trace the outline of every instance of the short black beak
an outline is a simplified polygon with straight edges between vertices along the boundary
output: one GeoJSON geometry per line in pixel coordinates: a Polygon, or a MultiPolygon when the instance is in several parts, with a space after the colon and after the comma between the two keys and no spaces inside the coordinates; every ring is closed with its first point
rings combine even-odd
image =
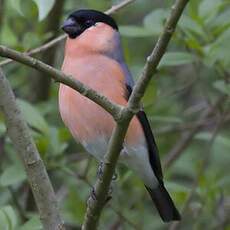
{"type": "Polygon", "coordinates": [[[69,19],[68,17],[68,19],[64,21],[64,23],[61,28],[62,28],[64,32],[68,34],[71,38],[73,38],[77,37],[80,33],[81,28],[80,27],[78,23],[77,23],[75,19],[70,17],[69,19]]]}

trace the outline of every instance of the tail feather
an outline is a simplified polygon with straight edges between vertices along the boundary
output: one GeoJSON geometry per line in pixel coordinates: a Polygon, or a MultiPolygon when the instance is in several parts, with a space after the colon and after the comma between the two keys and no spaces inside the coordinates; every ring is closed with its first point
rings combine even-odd
{"type": "Polygon", "coordinates": [[[161,217],[164,222],[175,221],[177,221],[181,219],[180,215],[173,202],[169,194],[163,184],[163,182],[161,185],[160,183],[156,189],[152,189],[146,186],[146,188],[150,195],[161,217]]]}

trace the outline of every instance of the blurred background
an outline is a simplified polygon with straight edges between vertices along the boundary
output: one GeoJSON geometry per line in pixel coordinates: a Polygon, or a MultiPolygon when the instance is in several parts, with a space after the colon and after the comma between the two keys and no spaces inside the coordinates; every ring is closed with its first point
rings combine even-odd
{"type": "MultiPolygon", "coordinates": [[[[165,174],[165,184],[182,214],[183,219],[180,224],[163,224],[141,182],[134,174],[122,165],[118,166],[118,178],[113,186],[113,198],[105,208],[101,217],[99,229],[105,230],[128,229],[153,230],[164,229],[230,229],[229,221],[230,211],[230,102],[230,0],[191,0],[187,7],[164,57],[150,84],[143,100],[144,106],[156,137],[165,174]]],[[[57,195],[61,212],[69,229],[79,229],[86,209],[86,200],[96,179],[97,162],[86,154],[83,148],[76,143],[62,123],[58,110],[57,96],[58,84],[52,81],[50,77],[17,63],[1,65],[12,86],[24,115],[30,127],[40,153],[46,165],[57,195]]],[[[90,8],[104,11],[120,1],[66,0],[0,0],[0,43],[20,51],[28,51],[44,44],[61,34],[60,25],[68,14],[75,9],[90,8]]],[[[0,112],[0,230],[34,230],[41,229],[41,225],[23,167],[7,135],[2,115],[0,112]]],[[[168,0],[136,0],[113,15],[119,24],[126,60],[135,80],[140,74],[147,56],[153,48],[162,29],[174,1],[168,0]]],[[[62,63],[64,43],[60,41],[58,45],[35,55],[39,59],[59,69],[62,63]]]]}

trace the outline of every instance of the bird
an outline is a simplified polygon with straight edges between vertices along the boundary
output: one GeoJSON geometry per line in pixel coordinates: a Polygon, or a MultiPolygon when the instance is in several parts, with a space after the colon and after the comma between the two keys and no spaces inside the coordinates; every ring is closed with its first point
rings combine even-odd
{"type": "MultiPolygon", "coordinates": [[[[130,95],[134,86],[134,81],[126,63],[125,62],[118,25],[112,17],[96,10],[90,9],[79,9],[71,13],[63,23],[62,28],[67,35],[64,53],[64,60],[62,66],[62,70],[65,74],[70,75],[103,95],[113,102],[126,107],[130,95]]],[[[157,146],[147,117],[143,109],[141,109],[132,119],[127,130],[119,160],[136,173],[138,177],[142,180],[155,205],[158,212],[164,222],[177,221],[181,219],[180,215],[164,185],[161,165],[157,146]]],[[[97,104],[66,85],[60,83],[59,92],[59,109],[62,120],[76,141],[81,143],[88,153],[95,157],[100,162],[103,160],[112,131],[115,126],[115,122],[112,116],[97,104]]]]}

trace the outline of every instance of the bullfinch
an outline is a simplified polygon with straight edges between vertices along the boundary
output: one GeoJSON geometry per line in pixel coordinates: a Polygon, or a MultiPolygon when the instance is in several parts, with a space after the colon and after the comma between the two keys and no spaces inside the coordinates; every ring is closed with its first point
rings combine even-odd
{"type": "MultiPolygon", "coordinates": [[[[134,84],[131,74],[124,60],[118,27],[113,18],[101,12],[94,10],[83,9],[71,13],[64,23],[62,28],[68,36],[66,41],[64,59],[62,70],[65,74],[70,75],[107,97],[113,102],[123,106],[127,105],[128,98],[132,91],[134,84]]],[[[163,221],[167,222],[175,220],[180,220],[180,215],[168,193],[164,186],[161,166],[157,148],[151,128],[144,111],[140,110],[133,118],[130,123],[123,145],[123,149],[120,156],[119,161],[125,164],[136,173],[143,182],[153,201],[163,221]]],[[[103,161],[103,157],[106,152],[107,146],[113,130],[115,123],[112,116],[95,103],[64,84],[60,84],[59,95],[59,108],[62,119],[75,139],[81,143],[85,149],[99,161],[103,161]]]]}

